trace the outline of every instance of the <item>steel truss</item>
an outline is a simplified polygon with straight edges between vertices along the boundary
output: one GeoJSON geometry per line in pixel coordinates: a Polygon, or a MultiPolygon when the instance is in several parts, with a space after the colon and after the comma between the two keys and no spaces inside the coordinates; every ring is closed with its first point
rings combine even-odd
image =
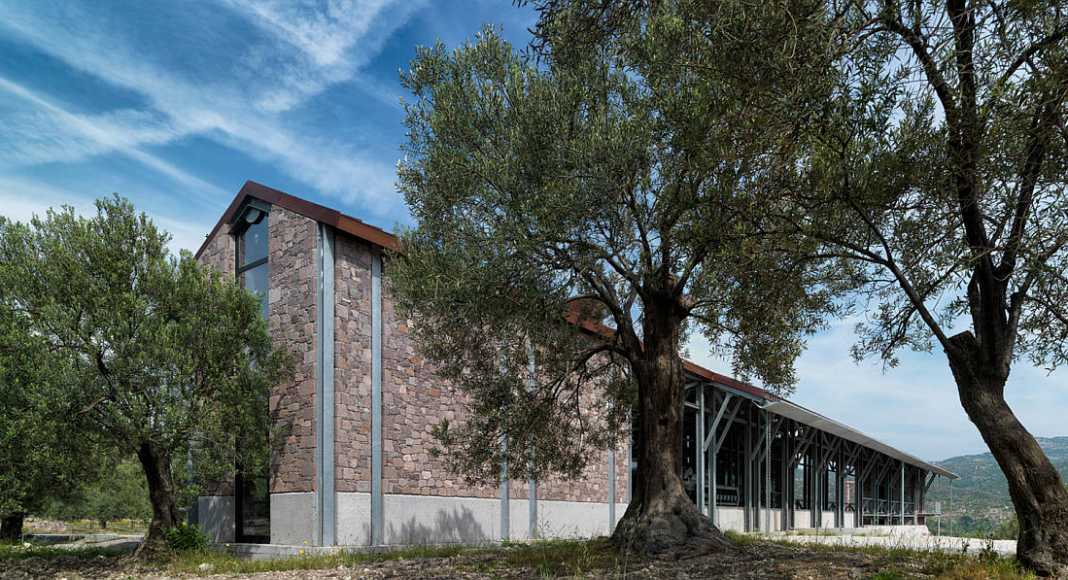
{"type": "Polygon", "coordinates": [[[728,507],[741,508],[744,531],[775,531],[802,528],[839,528],[897,524],[923,524],[924,500],[934,474],[864,446],[767,410],[766,400],[728,386],[703,380],[690,380],[684,405],[694,411],[695,456],[693,463],[696,467],[693,498],[699,509],[717,525],[730,525],[721,521],[723,509],[728,507]],[[729,437],[742,440],[741,465],[730,465],[731,473],[721,473],[720,456],[729,437]],[[720,480],[740,482],[733,502],[721,500],[720,480]]]}

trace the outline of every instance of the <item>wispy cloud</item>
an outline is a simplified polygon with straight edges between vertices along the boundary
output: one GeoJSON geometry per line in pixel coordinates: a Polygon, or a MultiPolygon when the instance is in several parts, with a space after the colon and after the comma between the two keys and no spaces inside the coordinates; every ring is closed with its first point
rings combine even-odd
{"type": "MultiPolygon", "coordinates": [[[[93,199],[87,198],[83,192],[45,185],[38,181],[13,177],[0,177],[0,205],[3,217],[16,221],[27,222],[35,216],[44,217],[49,209],[58,209],[63,206],[71,206],[77,214],[84,216],[95,215],[96,210],[93,199]]],[[[149,210],[147,212],[157,225],[171,234],[172,238],[169,248],[175,255],[183,249],[195,251],[203,241],[209,224],[172,218],[149,210]]]]}
{"type": "Polygon", "coordinates": [[[15,152],[8,160],[36,162],[64,160],[113,151],[117,151],[189,187],[194,193],[214,195],[227,195],[221,188],[205,181],[140,148],[144,143],[164,143],[184,134],[166,121],[144,111],[123,110],[96,116],[89,116],[74,114],[21,85],[0,76],[0,89],[30,103],[48,116],[33,116],[22,127],[16,118],[12,133],[22,133],[23,139],[13,139],[15,152]]]}
{"type": "MultiPolygon", "coordinates": [[[[104,124],[102,119],[90,119],[76,115],[7,80],[3,88],[30,100],[62,122],[74,119],[99,147],[114,148],[176,179],[184,178],[176,169],[147,154],[135,145],[146,142],[160,143],[186,135],[204,135],[278,167],[324,193],[350,203],[359,202],[382,214],[400,202],[393,186],[395,167],[391,162],[287,122],[279,113],[292,109],[333,84],[349,81],[411,12],[409,5],[384,17],[388,2],[377,1],[366,4],[330,3],[321,11],[309,6],[297,8],[281,3],[227,3],[279,38],[284,38],[299,51],[263,56],[264,46],[248,48],[242,59],[263,59],[260,78],[229,83],[216,78],[209,84],[160,66],[143,56],[143,48],[126,41],[123,33],[88,11],[67,10],[44,18],[24,4],[0,5],[0,29],[79,70],[145,96],[151,110],[129,113],[132,118],[157,119],[159,133],[146,132],[146,127],[131,123],[104,124]]],[[[63,156],[98,153],[93,147],[65,147],[63,156]]],[[[24,158],[39,156],[43,148],[25,145],[24,158]]]]}

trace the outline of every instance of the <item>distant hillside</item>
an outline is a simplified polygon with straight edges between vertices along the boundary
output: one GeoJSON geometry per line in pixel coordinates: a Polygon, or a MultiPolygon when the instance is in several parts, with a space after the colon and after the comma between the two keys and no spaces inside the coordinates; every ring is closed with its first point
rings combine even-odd
{"type": "MultiPolygon", "coordinates": [[[[953,482],[939,477],[932,486],[928,496],[928,509],[934,509],[934,502],[941,501],[943,512],[968,520],[988,520],[995,524],[1012,516],[1013,512],[1005,479],[991,453],[953,457],[936,463],[959,475],[961,479],[953,482]]],[[[1036,438],[1063,477],[1068,476],[1068,437],[1036,438]]]]}

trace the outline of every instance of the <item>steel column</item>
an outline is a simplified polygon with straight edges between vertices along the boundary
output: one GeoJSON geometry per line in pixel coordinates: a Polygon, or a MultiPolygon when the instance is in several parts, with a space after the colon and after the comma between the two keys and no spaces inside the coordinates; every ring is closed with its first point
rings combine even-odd
{"type": "Polygon", "coordinates": [[[769,412],[765,410],[764,413],[765,437],[765,448],[764,452],[765,460],[764,464],[765,470],[763,481],[765,488],[764,492],[765,498],[764,510],[765,520],[763,531],[766,533],[770,532],[771,510],[771,449],[772,445],[771,416],[769,412]]]}
{"type": "Polygon", "coordinates": [[[609,519],[608,532],[610,536],[614,530],[616,519],[616,480],[615,449],[610,449],[608,455],[608,496],[609,512],[608,521],[609,519]]]}
{"type": "Polygon", "coordinates": [[[334,358],[335,335],[334,330],[335,295],[334,256],[334,231],[328,226],[319,222],[317,233],[318,250],[315,255],[318,274],[316,320],[316,403],[315,408],[316,430],[316,497],[317,525],[315,532],[316,545],[332,546],[336,544],[335,409],[334,358]]]}
{"type": "Polygon", "coordinates": [[[697,397],[698,411],[696,415],[695,442],[695,463],[697,471],[696,476],[696,484],[695,497],[698,509],[702,514],[707,514],[705,498],[705,451],[703,443],[705,439],[705,386],[700,383],[697,387],[697,397]]]}
{"type": "Polygon", "coordinates": [[[899,497],[900,505],[900,525],[905,525],[905,465],[903,461],[900,461],[900,499],[899,497]]]}
{"type": "Polygon", "coordinates": [[[508,438],[507,434],[502,434],[500,442],[502,456],[500,468],[500,539],[505,540],[509,539],[510,535],[510,483],[507,458],[508,446],[508,438]]]}
{"type": "MultiPolygon", "coordinates": [[[[537,482],[532,476],[528,481],[528,538],[536,538],[538,534],[537,482]]],[[[526,344],[528,357],[528,370],[527,389],[531,393],[536,387],[536,361],[534,348],[528,339],[526,344]]],[[[615,482],[614,477],[614,464],[610,472],[609,486],[611,495],[614,491],[615,482]]],[[[534,467],[535,455],[531,448],[529,459],[532,467],[534,467]]],[[[610,509],[614,511],[614,503],[610,509]]],[[[615,460],[613,455],[611,459],[615,460]]]]}
{"type": "Polygon", "coordinates": [[[371,304],[372,309],[371,318],[372,335],[371,340],[372,359],[371,364],[371,519],[371,545],[380,545],[384,543],[384,512],[382,478],[383,461],[382,456],[382,423],[383,419],[382,406],[383,402],[382,389],[383,366],[382,359],[383,326],[382,315],[382,290],[381,286],[382,268],[382,256],[377,252],[372,255],[371,304]]]}

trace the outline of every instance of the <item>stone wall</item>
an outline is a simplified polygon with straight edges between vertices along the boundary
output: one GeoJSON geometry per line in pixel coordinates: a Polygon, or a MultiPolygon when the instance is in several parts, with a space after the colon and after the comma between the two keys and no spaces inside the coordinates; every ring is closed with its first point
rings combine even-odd
{"type": "Polygon", "coordinates": [[[294,365],[292,379],[275,387],[271,391],[270,408],[277,434],[272,455],[272,473],[270,489],[271,493],[313,491],[315,478],[315,360],[316,284],[317,280],[316,255],[317,223],[310,219],[276,206],[271,209],[269,216],[269,307],[268,326],[276,347],[285,348],[292,357],[294,365]]]}
{"type": "Polygon", "coordinates": [[[224,278],[233,279],[236,267],[236,240],[230,233],[230,227],[224,224],[217,230],[212,238],[208,240],[199,258],[200,263],[220,273],[224,278]]]}
{"type": "Polygon", "coordinates": [[[336,488],[338,492],[370,492],[371,466],[370,428],[371,418],[371,249],[368,244],[339,232],[335,237],[335,386],[336,488]]]}
{"type": "MultiPolygon", "coordinates": [[[[435,376],[432,365],[418,354],[408,335],[408,323],[397,311],[388,286],[388,276],[383,274],[383,493],[388,494],[496,498],[500,494],[498,485],[470,485],[459,475],[448,471],[444,459],[432,457],[431,449],[437,444],[430,432],[442,418],[461,424],[465,414],[464,393],[435,376]]],[[[336,413],[336,467],[338,492],[370,492],[371,362],[371,274],[372,246],[339,232],[335,240],[335,384],[337,404],[336,413]]],[[[568,482],[556,478],[539,485],[539,499],[607,502],[607,452],[595,456],[582,481],[568,482]]],[[[625,500],[626,464],[625,451],[617,454],[617,501],[625,500]]],[[[527,499],[527,481],[512,481],[509,496],[514,499],[527,499]]],[[[590,393],[590,407],[597,407],[590,393]]]]}
{"type": "Polygon", "coordinates": [[[385,493],[417,495],[437,495],[491,498],[499,496],[499,487],[495,485],[478,486],[466,483],[461,476],[448,471],[444,458],[431,457],[431,449],[438,444],[430,431],[444,418],[454,423],[462,423],[465,415],[464,395],[460,390],[435,376],[433,366],[418,354],[408,334],[409,322],[397,312],[386,278],[383,295],[383,488],[385,493]]]}

